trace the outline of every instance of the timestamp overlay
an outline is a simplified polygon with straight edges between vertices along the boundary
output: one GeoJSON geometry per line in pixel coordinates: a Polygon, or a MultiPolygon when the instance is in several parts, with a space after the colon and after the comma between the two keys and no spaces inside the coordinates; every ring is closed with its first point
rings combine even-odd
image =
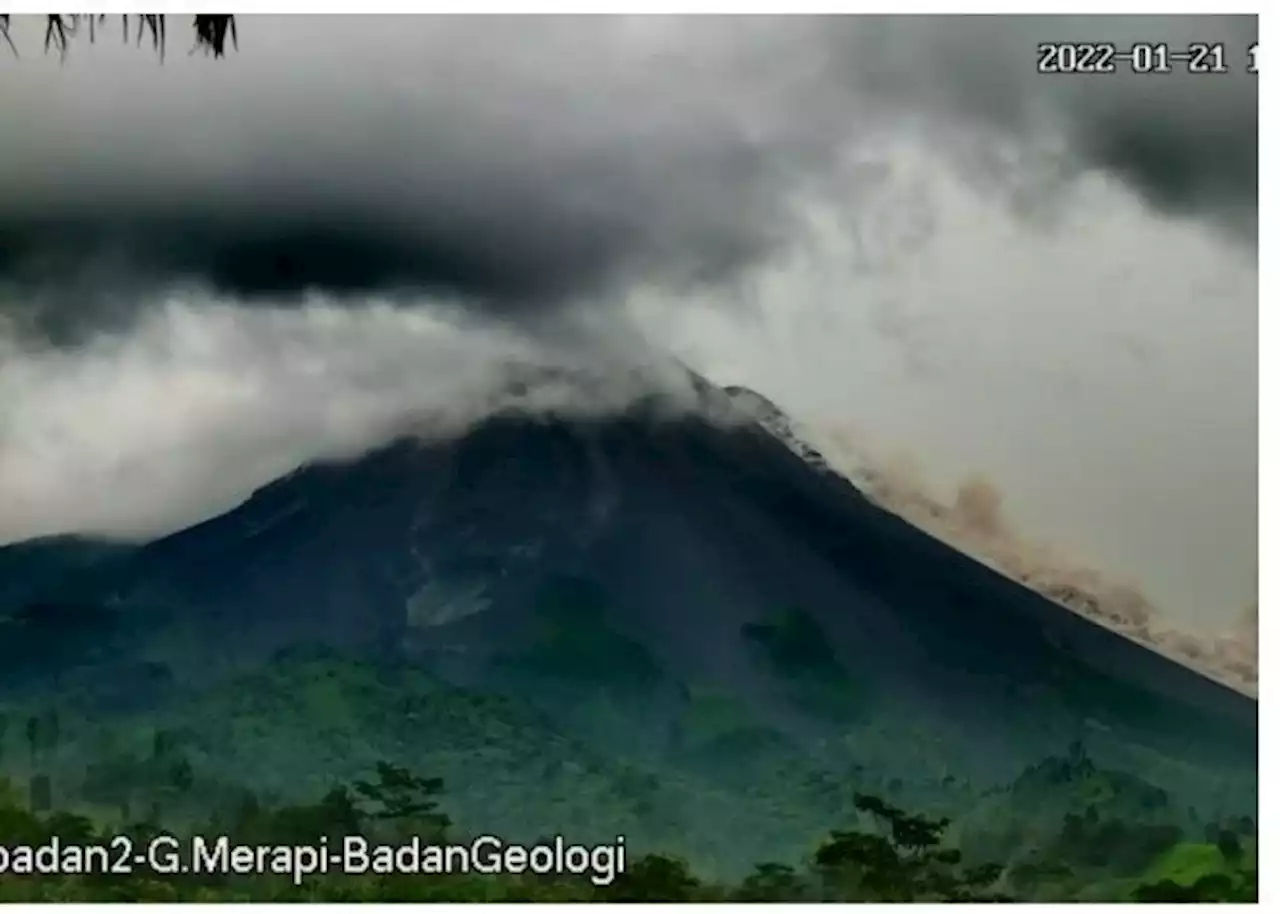
{"type": "Polygon", "coordinates": [[[1235,72],[1258,73],[1258,42],[1233,46],[1226,42],[1190,42],[1180,45],[1167,42],[1135,42],[1122,45],[1111,42],[1056,41],[1039,43],[1036,47],[1036,69],[1040,74],[1073,75],[1105,75],[1126,72],[1137,74],[1168,74],[1178,72],[1199,75],[1223,75],[1235,72]]]}
{"type": "Polygon", "coordinates": [[[241,843],[226,835],[194,836],[185,840],[163,833],[144,841],[123,834],[92,843],[67,842],[55,837],[41,844],[0,844],[0,876],[128,876],[147,873],[158,876],[197,875],[245,876],[264,875],[286,876],[297,886],[311,877],[327,875],[419,875],[428,877],[459,874],[579,876],[598,886],[608,885],[626,870],[626,843],[624,835],[609,843],[586,845],[557,836],[534,844],[518,844],[487,834],[465,843],[445,843],[414,836],[395,842],[376,842],[356,834],[337,840],[321,838],[311,844],[283,845],[241,843]]]}

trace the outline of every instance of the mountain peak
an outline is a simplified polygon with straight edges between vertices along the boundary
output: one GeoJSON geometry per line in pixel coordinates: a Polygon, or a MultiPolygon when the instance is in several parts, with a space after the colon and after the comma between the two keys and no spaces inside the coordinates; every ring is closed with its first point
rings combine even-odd
{"type": "Polygon", "coordinates": [[[825,457],[813,446],[791,417],[774,402],[754,389],[740,385],[730,385],[723,388],[723,392],[736,410],[757,423],[813,467],[827,473],[843,476],[831,466],[825,457]]]}

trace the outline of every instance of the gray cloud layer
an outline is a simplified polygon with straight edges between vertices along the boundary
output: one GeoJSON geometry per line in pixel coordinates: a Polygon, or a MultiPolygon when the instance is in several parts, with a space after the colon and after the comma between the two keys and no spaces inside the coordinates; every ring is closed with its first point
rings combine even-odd
{"type": "MultiPolygon", "coordinates": [[[[41,23],[14,20],[21,61],[0,50],[0,541],[73,530],[150,537],[222,510],[298,462],[359,453],[424,413],[453,426],[491,408],[484,394],[514,361],[579,361],[606,370],[673,350],[717,380],[755,385],[797,415],[916,451],[940,492],[976,469],[1000,482],[1012,525],[1144,586],[1158,606],[1211,628],[1256,594],[1257,79],[1242,70],[1257,18],[892,17],[752,19],[244,18],[240,52],[220,62],[185,55],[171,23],[168,61],[114,41],[74,44],[65,64],[40,56],[41,23]],[[1052,76],[1033,72],[1039,41],[1224,41],[1232,75],[1052,76]],[[535,339],[504,318],[556,316],[535,339]]],[[[632,393],[626,385],[591,404],[603,408],[632,393]]]]}
{"type": "MultiPolygon", "coordinates": [[[[162,69],[147,52],[106,43],[74,45],[64,66],[43,59],[0,60],[0,274],[55,330],[110,305],[128,313],[149,287],[190,279],[239,296],[277,296],[316,287],[340,293],[424,290],[462,296],[506,315],[596,295],[638,280],[684,284],[723,279],[791,238],[792,202],[805,192],[858,199],[835,175],[843,152],[889,127],[935,130],[977,177],[1006,181],[1010,163],[985,161],[983,137],[1025,141],[1055,156],[1056,169],[1104,168],[1128,182],[1157,209],[1214,220],[1247,238],[1256,231],[1257,79],[1243,73],[1244,48],[1256,37],[1256,18],[965,17],[669,19],[245,17],[240,55],[218,62],[172,54],[162,69]],[[1233,75],[1047,76],[1034,71],[1038,41],[1075,40],[1225,41],[1233,75]]],[[[14,23],[15,39],[37,47],[38,22],[14,23]]],[[[1033,198],[1052,190],[1033,181],[1033,198]]]]}
{"type": "Polygon", "coordinates": [[[1246,71],[1248,47],[1258,39],[1256,17],[1039,16],[1011,17],[946,17],[886,18],[851,29],[855,36],[854,66],[869,84],[908,103],[928,102],[940,113],[953,112],[1027,138],[1041,131],[1057,132],[1078,163],[1111,172],[1127,182],[1158,209],[1179,214],[1210,215],[1249,235],[1256,231],[1257,189],[1257,78],[1246,71]],[[1134,74],[1121,62],[1117,74],[1101,76],[1031,75],[1030,54],[1039,43],[1109,41],[1122,51],[1138,43],[1166,43],[1173,54],[1196,44],[1223,44],[1229,74],[1188,74],[1178,63],[1169,74],[1134,74]]]}

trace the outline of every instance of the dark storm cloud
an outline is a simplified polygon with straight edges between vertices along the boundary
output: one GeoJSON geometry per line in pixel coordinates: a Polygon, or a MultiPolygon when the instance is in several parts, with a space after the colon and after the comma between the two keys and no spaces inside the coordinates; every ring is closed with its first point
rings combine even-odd
{"type": "Polygon", "coordinates": [[[630,275],[689,282],[726,274],[779,240],[784,167],[822,150],[776,121],[786,83],[734,98],[762,53],[794,42],[808,27],[790,25],[763,41],[756,27],[548,20],[323,19],[245,21],[243,54],[219,63],[179,60],[161,68],[135,49],[78,48],[60,73],[27,61],[6,67],[18,80],[1,157],[0,272],[29,286],[100,289],[190,277],[239,294],[291,292],[314,286],[337,292],[426,288],[509,308],[586,295],[630,275]]]}
{"type": "MultiPolygon", "coordinates": [[[[189,278],[245,297],[320,289],[341,293],[429,289],[507,312],[586,297],[634,280],[681,283],[720,279],[759,258],[790,237],[789,206],[802,189],[857,206],[830,175],[841,150],[903,120],[1025,140],[1051,135],[1066,141],[1066,163],[1113,172],[1159,209],[1214,219],[1249,234],[1256,219],[1256,79],[1239,74],[1257,19],[1016,18],[681,19],[431,19],[248,18],[241,24],[242,52],[219,63],[173,54],[162,68],[145,51],[102,44],[74,46],[65,67],[33,56],[4,61],[0,158],[0,273],[25,299],[84,313],[89,300],[126,307],[140,289],[189,278]],[[1035,74],[1035,45],[1042,40],[1225,41],[1236,76],[1072,77],[1035,74]]],[[[38,23],[28,22],[14,37],[38,40],[38,23]]]]}
{"type": "Polygon", "coordinates": [[[1101,109],[1080,127],[1077,138],[1083,152],[1102,167],[1123,177],[1157,207],[1180,213],[1207,211],[1234,221],[1243,220],[1241,228],[1256,232],[1258,185],[1258,152],[1256,80],[1247,85],[1248,104],[1230,100],[1225,108],[1205,110],[1195,130],[1187,130],[1186,117],[1179,112],[1161,112],[1155,102],[1150,116],[1134,117],[1130,111],[1101,109]]]}
{"type": "Polygon", "coordinates": [[[1052,132],[1066,143],[1068,158],[1078,166],[1108,171],[1127,183],[1157,209],[1175,214],[1209,217],[1246,236],[1257,231],[1258,77],[1247,72],[1248,47],[1258,41],[1257,16],[1046,16],[970,17],[888,17],[862,21],[848,32],[848,67],[867,87],[908,104],[923,104],[937,114],[971,118],[1017,138],[1052,132]],[[1037,46],[1047,42],[1106,43],[1123,53],[1138,44],[1165,45],[1174,56],[1195,44],[1222,45],[1229,71],[1224,74],[1193,74],[1175,60],[1169,73],[1133,73],[1128,63],[1118,62],[1112,75],[1036,74],[1037,46]]]}

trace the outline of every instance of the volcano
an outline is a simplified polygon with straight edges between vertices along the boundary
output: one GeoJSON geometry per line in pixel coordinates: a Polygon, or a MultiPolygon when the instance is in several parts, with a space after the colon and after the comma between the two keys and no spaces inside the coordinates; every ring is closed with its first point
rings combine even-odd
{"type": "Polygon", "coordinates": [[[722,856],[788,853],[806,842],[850,777],[919,803],[985,795],[1068,747],[1202,811],[1257,815],[1257,702],[1039,596],[881,509],[784,432],[785,417],[756,395],[702,384],[699,409],[665,409],[648,400],[603,418],[499,413],[446,442],[408,436],[350,463],[307,466],[273,483],[226,515],[133,549],[68,542],[27,543],[0,551],[0,686],[14,708],[55,701],[87,729],[109,719],[161,721],[187,732],[194,759],[283,792],[343,775],[378,756],[394,756],[443,774],[458,803],[492,830],[628,830],[666,841],[682,835],[722,856]]]}

